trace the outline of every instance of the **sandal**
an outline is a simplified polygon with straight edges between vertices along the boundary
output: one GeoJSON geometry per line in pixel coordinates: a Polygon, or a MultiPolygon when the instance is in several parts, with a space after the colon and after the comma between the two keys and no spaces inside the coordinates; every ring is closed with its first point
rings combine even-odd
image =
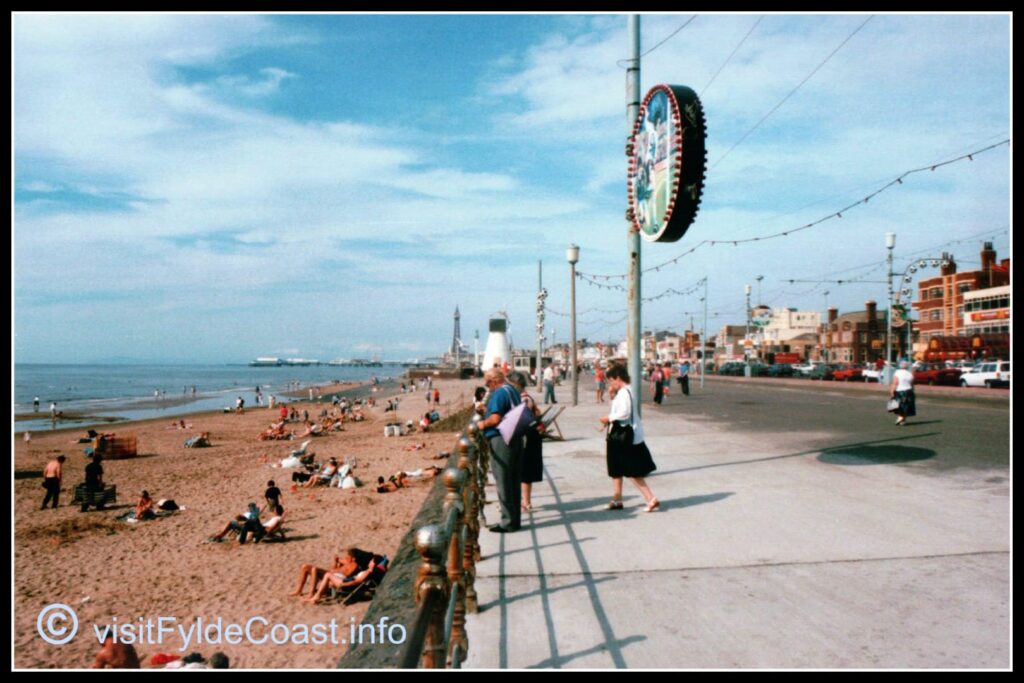
{"type": "Polygon", "coordinates": [[[619,500],[612,499],[605,507],[606,510],[620,510],[624,509],[623,501],[619,500]]]}
{"type": "Polygon", "coordinates": [[[655,511],[660,509],[660,502],[657,498],[653,498],[646,507],[644,511],[648,513],[655,511]]]}

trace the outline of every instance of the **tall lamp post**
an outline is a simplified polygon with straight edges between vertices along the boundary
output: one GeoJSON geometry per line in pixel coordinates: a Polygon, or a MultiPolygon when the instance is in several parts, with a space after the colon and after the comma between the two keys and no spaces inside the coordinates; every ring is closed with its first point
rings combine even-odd
{"type": "Polygon", "coordinates": [[[896,239],[896,233],[889,231],[886,235],[886,247],[888,251],[887,262],[888,270],[887,279],[888,285],[889,309],[887,315],[886,354],[886,363],[884,369],[886,385],[891,382],[893,373],[892,360],[892,328],[893,298],[893,287],[892,283],[893,273],[893,251],[896,239]]]}
{"type": "Polygon", "coordinates": [[[566,256],[571,268],[571,346],[570,357],[573,387],[572,388],[572,394],[573,406],[578,406],[578,387],[577,354],[576,323],[575,271],[575,266],[579,259],[579,247],[573,243],[567,248],[566,256]]]}
{"type": "Polygon", "coordinates": [[[828,318],[828,307],[827,300],[830,292],[826,290],[824,293],[825,306],[823,346],[823,359],[826,364],[829,362],[829,348],[830,326],[828,318]]]}
{"type": "Polygon", "coordinates": [[[745,285],[746,307],[746,327],[744,343],[744,349],[745,377],[751,377],[751,371],[749,363],[749,352],[747,343],[749,340],[750,335],[751,309],[750,305],[751,285],[745,285]]]}

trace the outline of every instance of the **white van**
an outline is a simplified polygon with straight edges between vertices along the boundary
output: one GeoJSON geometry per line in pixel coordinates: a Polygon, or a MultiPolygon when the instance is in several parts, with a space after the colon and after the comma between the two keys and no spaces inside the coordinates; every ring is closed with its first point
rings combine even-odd
{"type": "Polygon", "coordinates": [[[989,387],[1004,386],[1009,387],[1011,376],[1010,361],[987,361],[978,364],[961,375],[960,382],[961,387],[989,387]]]}

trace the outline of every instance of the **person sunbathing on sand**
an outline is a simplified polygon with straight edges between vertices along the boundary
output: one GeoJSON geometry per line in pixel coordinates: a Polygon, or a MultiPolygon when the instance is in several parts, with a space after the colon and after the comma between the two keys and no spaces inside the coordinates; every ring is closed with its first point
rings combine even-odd
{"type": "Polygon", "coordinates": [[[309,436],[320,436],[324,431],[323,425],[315,424],[307,420],[305,423],[306,425],[306,429],[303,433],[298,435],[297,438],[301,438],[309,436]]]}
{"type": "Polygon", "coordinates": [[[229,521],[225,527],[217,534],[209,538],[209,542],[219,542],[223,540],[225,536],[233,530],[241,532],[246,525],[254,518],[258,521],[259,515],[259,507],[254,503],[250,503],[246,512],[229,521]]]}
{"type": "Polygon", "coordinates": [[[338,465],[336,459],[332,457],[329,462],[320,473],[314,474],[310,477],[308,481],[303,484],[303,486],[309,488],[323,483],[330,484],[330,482],[338,471],[338,465]]]}
{"type": "Polygon", "coordinates": [[[157,518],[154,509],[153,511],[154,502],[150,496],[149,492],[144,490],[135,508],[135,519],[138,520],[152,519],[157,518]]]}
{"type": "Polygon", "coordinates": [[[401,475],[403,479],[408,478],[416,479],[419,478],[433,478],[443,470],[440,466],[432,465],[427,467],[410,471],[401,471],[395,474],[396,476],[401,475]]]}
{"type": "Polygon", "coordinates": [[[378,476],[378,485],[376,489],[376,493],[386,493],[396,491],[404,485],[393,476],[387,481],[385,483],[384,476],[378,476]]]}
{"type": "Polygon", "coordinates": [[[113,635],[107,635],[100,650],[96,655],[92,667],[94,669],[137,669],[141,668],[138,656],[133,646],[129,644],[115,642],[113,635]]]}
{"type": "MultiPolygon", "coordinates": [[[[274,508],[274,515],[263,525],[264,535],[267,536],[276,532],[281,526],[283,522],[284,512],[284,508],[280,505],[276,505],[274,508]]],[[[260,542],[261,538],[255,538],[256,542],[260,542]]]]}
{"type": "Polygon", "coordinates": [[[314,595],[318,584],[324,576],[333,571],[342,571],[342,567],[345,562],[342,555],[337,555],[333,558],[331,570],[320,568],[308,563],[301,566],[298,581],[295,590],[287,595],[298,596],[302,595],[307,578],[312,579],[310,596],[314,595]]]}
{"type": "Polygon", "coordinates": [[[378,583],[382,580],[387,566],[388,558],[355,548],[350,548],[342,554],[340,565],[334,571],[324,574],[315,591],[310,597],[303,598],[303,601],[316,605],[329,587],[341,591],[342,595],[348,595],[361,584],[367,581],[378,583]]]}

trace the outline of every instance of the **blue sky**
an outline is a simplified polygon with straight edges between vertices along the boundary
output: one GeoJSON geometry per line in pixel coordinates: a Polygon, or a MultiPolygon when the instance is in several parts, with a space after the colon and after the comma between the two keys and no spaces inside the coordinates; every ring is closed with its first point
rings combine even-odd
{"type": "MultiPolygon", "coordinates": [[[[467,344],[499,308],[509,311],[515,343],[532,347],[538,259],[554,311],[569,310],[568,243],[581,245],[581,272],[615,275],[626,271],[625,59],[629,51],[625,15],[153,15],[15,14],[13,25],[13,199],[14,341],[16,362],[94,362],[112,358],[176,362],[242,362],[258,355],[409,358],[439,354],[449,343],[456,304],[467,344]]],[[[698,219],[679,243],[643,245],[644,266],[665,262],[706,240],[743,239],[800,227],[856,201],[908,170],[943,161],[1009,138],[1010,21],[1007,15],[877,15],[849,37],[870,15],[711,15],[702,15],[641,60],[641,91],[661,82],[688,85],[700,93],[707,117],[710,170],[698,219]],[[731,148],[848,37],[849,41],[738,146],[731,148]]],[[[789,284],[788,279],[884,279],[885,232],[897,232],[897,271],[913,257],[952,251],[963,268],[972,268],[983,240],[993,240],[1001,258],[1009,256],[1010,148],[1004,145],[974,158],[913,177],[838,218],[785,238],[736,246],[706,246],[643,279],[645,297],[709,279],[709,329],[744,321],[744,285],[762,275],[761,300],[771,306],[823,310],[826,300],[844,312],[886,297],[884,284],[789,284]]],[[[625,294],[577,283],[580,335],[603,340],[624,338],[625,294]]],[[[692,295],[667,297],[644,306],[644,327],[683,329],[702,304],[692,295]]],[[[693,15],[643,15],[641,50],[653,48],[693,15]]],[[[552,312],[547,337],[566,340],[569,320],[552,312]]]]}

